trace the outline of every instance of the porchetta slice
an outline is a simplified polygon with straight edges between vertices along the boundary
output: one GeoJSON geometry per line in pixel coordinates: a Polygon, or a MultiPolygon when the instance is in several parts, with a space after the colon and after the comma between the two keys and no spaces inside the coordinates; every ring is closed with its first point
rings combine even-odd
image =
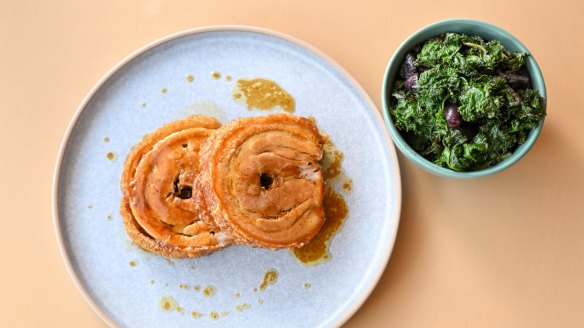
{"type": "Polygon", "coordinates": [[[149,251],[168,257],[178,258],[203,256],[228,245],[232,242],[220,231],[214,229],[203,221],[199,212],[200,205],[195,206],[192,194],[194,180],[199,173],[199,150],[201,145],[221,124],[213,118],[202,116],[191,116],[184,119],[170,123],[145,136],[139,144],[133,147],[125,162],[121,180],[122,198],[120,210],[127,232],[137,245],[149,251]]]}
{"type": "Polygon", "coordinates": [[[275,249],[287,247],[298,247],[309,241],[320,229],[325,219],[323,208],[324,183],[320,163],[324,143],[328,137],[320,134],[314,123],[307,118],[286,114],[276,114],[267,116],[244,118],[229,123],[216,130],[213,134],[203,145],[200,152],[200,172],[196,184],[198,203],[204,204],[215,224],[236,242],[275,249]]]}

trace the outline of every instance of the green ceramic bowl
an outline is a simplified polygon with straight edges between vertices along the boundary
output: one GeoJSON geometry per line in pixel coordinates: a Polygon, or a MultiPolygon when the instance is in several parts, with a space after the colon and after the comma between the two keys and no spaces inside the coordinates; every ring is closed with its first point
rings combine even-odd
{"type": "MultiPolygon", "coordinates": [[[[420,167],[431,173],[441,176],[455,178],[471,178],[487,176],[501,171],[509,167],[521,159],[529,150],[535,142],[542,128],[544,120],[540,122],[539,126],[530,132],[525,143],[517,147],[512,155],[494,166],[480,170],[464,172],[459,172],[439,166],[426,159],[409,146],[396,128],[389,112],[391,92],[395,79],[398,75],[401,64],[406,53],[415,46],[435,36],[448,32],[453,32],[471,35],[478,35],[487,40],[495,39],[500,41],[509,51],[529,53],[528,49],[517,39],[505,30],[485,22],[467,19],[452,19],[434,23],[419,30],[413,34],[401,44],[387,65],[382,88],[382,108],[384,119],[393,140],[400,151],[410,160],[420,167]]],[[[532,88],[539,91],[544,100],[544,107],[546,98],[546,90],[542,74],[533,56],[529,55],[527,60],[526,67],[530,76],[532,88]]]]}

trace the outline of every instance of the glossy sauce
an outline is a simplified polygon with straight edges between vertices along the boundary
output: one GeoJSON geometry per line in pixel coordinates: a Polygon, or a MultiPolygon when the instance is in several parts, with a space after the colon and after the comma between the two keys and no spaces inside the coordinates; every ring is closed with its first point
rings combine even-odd
{"type": "Polygon", "coordinates": [[[344,158],[344,154],[338,150],[337,150],[332,141],[328,140],[323,147],[323,158],[321,162],[323,169],[323,175],[324,179],[328,181],[335,178],[339,177],[342,173],[342,169],[341,164],[344,158]]]}
{"type": "Polygon", "coordinates": [[[324,208],[326,220],[318,234],[308,243],[301,247],[293,249],[293,253],[302,263],[309,264],[316,264],[321,261],[330,259],[329,247],[330,241],[342,225],[348,213],[348,209],[345,201],[342,195],[331,189],[326,189],[324,197],[324,208]]]}
{"type": "Polygon", "coordinates": [[[247,80],[241,79],[237,81],[236,86],[232,94],[234,100],[239,100],[244,101],[248,109],[272,110],[278,106],[287,112],[292,113],[295,111],[295,101],[293,97],[276,83],[273,81],[265,79],[255,79],[247,80]]]}
{"type": "Polygon", "coordinates": [[[236,306],[236,311],[238,312],[242,312],[250,308],[251,306],[252,305],[248,303],[244,303],[236,306]]]}
{"type": "Polygon", "coordinates": [[[216,293],[216,288],[214,286],[208,285],[208,287],[207,285],[203,291],[203,294],[206,296],[211,297],[215,295],[216,293]]]}
{"type": "Polygon", "coordinates": [[[345,191],[350,192],[352,189],[352,179],[349,179],[343,183],[342,187],[345,191]]]}
{"type": "Polygon", "coordinates": [[[278,272],[274,269],[269,269],[265,274],[263,280],[259,286],[259,288],[258,286],[259,291],[263,291],[268,287],[266,286],[272,285],[276,283],[278,278],[278,272]]]}
{"type": "Polygon", "coordinates": [[[326,182],[326,187],[324,195],[323,204],[326,219],[321,229],[313,239],[308,243],[301,247],[292,249],[292,254],[300,261],[305,264],[314,265],[331,258],[329,251],[330,241],[342,226],[348,214],[348,208],[345,200],[342,194],[336,191],[334,187],[338,185],[346,192],[350,192],[352,188],[352,180],[345,175],[342,166],[344,155],[330,140],[325,143],[323,150],[323,158],[321,162],[323,169],[323,177],[326,182]]]}
{"type": "Polygon", "coordinates": [[[173,311],[182,312],[178,310],[180,310],[185,311],[180,306],[176,300],[170,296],[164,296],[160,298],[159,302],[159,306],[162,310],[166,312],[171,312],[173,311]]]}

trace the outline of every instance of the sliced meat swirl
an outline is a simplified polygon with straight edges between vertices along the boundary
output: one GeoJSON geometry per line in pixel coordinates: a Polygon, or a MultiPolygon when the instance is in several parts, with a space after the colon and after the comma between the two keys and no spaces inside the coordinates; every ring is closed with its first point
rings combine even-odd
{"type": "Polygon", "coordinates": [[[234,121],[218,129],[203,145],[200,152],[201,172],[195,185],[202,191],[197,196],[202,200],[197,203],[205,204],[210,216],[216,225],[231,238],[240,243],[269,248],[299,247],[309,240],[317,233],[324,222],[323,200],[324,184],[321,168],[319,162],[322,157],[322,147],[327,137],[320,134],[314,123],[306,118],[285,114],[276,114],[268,116],[245,118],[234,121]]]}
{"type": "Polygon", "coordinates": [[[201,205],[194,205],[193,190],[193,183],[199,172],[199,150],[201,145],[221,123],[212,118],[201,116],[192,116],[182,120],[173,122],[162,127],[147,136],[132,149],[126,160],[120,186],[123,193],[121,211],[128,234],[141,248],[169,257],[194,257],[208,254],[231,243],[225,234],[208,225],[200,217],[206,213],[197,210],[201,205]]]}

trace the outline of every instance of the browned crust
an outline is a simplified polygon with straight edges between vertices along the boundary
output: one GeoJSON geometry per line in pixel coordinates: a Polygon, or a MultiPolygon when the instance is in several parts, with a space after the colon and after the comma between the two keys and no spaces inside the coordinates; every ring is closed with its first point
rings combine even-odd
{"type": "Polygon", "coordinates": [[[196,257],[207,255],[212,252],[223,248],[231,243],[229,239],[218,241],[215,245],[205,246],[177,246],[152,238],[140,225],[136,220],[131,208],[131,200],[136,170],[140,162],[149,151],[162,139],[175,132],[190,128],[197,127],[212,129],[218,128],[222,124],[213,118],[204,116],[190,116],[185,119],[169,123],[161,127],[144,137],[141,142],[133,147],[127,157],[124,166],[121,178],[121,184],[122,196],[120,209],[120,213],[123,218],[125,228],[129,236],[137,245],[146,250],[167,257],[175,258],[196,257]]]}
{"type": "Polygon", "coordinates": [[[221,123],[212,117],[202,116],[190,116],[185,119],[171,122],[159,128],[153,132],[143,137],[140,143],[132,147],[126,159],[123,172],[122,171],[121,182],[122,191],[126,196],[129,192],[128,186],[129,186],[134,177],[135,172],[139,162],[145,154],[144,149],[152,149],[155,144],[156,143],[172,133],[178,131],[193,127],[199,127],[211,129],[216,129],[220,127],[221,123]]]}
{"type": "Polygon", "coordinates": [[[133,241],[137,245],[146,251],[158,254],[170,258],[188,258],[204,256],[221,249],[225,247],[220,246],[202,247],[198,247],[195,249],[171,245],[161,241],[154,239],[148,235],[134,219],[128,198],[122,196],[120,208],[120,213],[122,217],[127,234],[133,241]]]}
{"type": "MultiPolygon", "coordinates": [[[[217,157],[223,144],[233,135],[244,129],[250,124],[296,124],[308,129],[314,137],[316,142],[321,146],[327,141],[327,135],[321,135],[316,126],[311,120],[303,117],[287,114],[274,114],[269,116],[243,118],[229,123],[216,130],[203,144],[199,153],[201,166],[200,173],[197,178],[197,184],[206,202],[208,211],[215,224],[228,236],[235,242],[246,244],[256,247],[262,247],[274,249],[293,247],[300,247],[314,237],[324,222],[324,209],[322,212],[322,219],[319,228],[302,240],[295,243],[287,244],[280,244],[258,240],[250,237],[236,225],[231,224],[231,219],[224,208],[225,206],[219,198],[214,189],[214,179],[217,174],[217,165],[221,165],[218,160],[217,157]]],[[[320,195],[321,205],[324,194],[324,188],[322,188],[320,195]]],[[[230,149],[231,152],[236,152],[236,149],[230,149]]]]}

